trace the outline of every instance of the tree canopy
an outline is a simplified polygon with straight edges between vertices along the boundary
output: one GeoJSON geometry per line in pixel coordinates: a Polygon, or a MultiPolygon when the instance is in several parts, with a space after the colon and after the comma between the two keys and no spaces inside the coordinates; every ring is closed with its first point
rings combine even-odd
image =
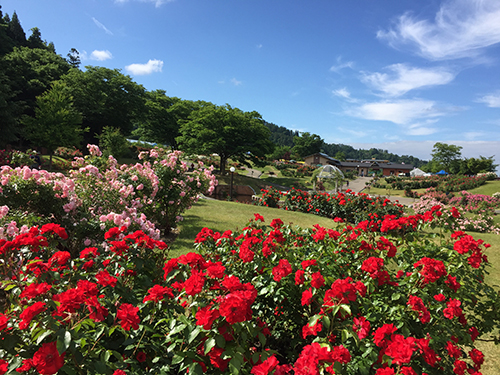
{"type": "Polygon", "coordinates": [[[451,145],[444,143],[438,142],[434,144],[433,149],[431,153],[432,161],[438,165],[440,169],[444,169],[447,173],[458,173],[460,168],[461,152],[462,146],[451,145]]]}
{"type": "Polygon", "coordinates": [[[319,135],[315,134],[311,134],[308,132],[304,132],[299,135],[294,137],[294,146],[293,151],[300,155],[303,158],[307,156],[321,151],[321,148],[324,142],[319,135]]]}
{"type": "Polygon", "coordinates": [[[82,121],[81,115],[73,106],[73,99],[68,89],[64,83],[60,81],[55,81],[50,89],[36,99],[37,107],[35,110],[35,117],[24,116],[25,132],[25,136],[34,144],[49,150],[51,156],[56,149],[61,146],[69,147],[81,145],[83,130],[80,125],[82,121]]]}
{"type": "Polygon", "coordinates": [[[274,146],[270,139],[270,131],[264,125],[261,115],[256,112],[244,112],[227,104],[223,106],[218,106],[211,103],[204,103],[199,109],[191,112],[188,120],[180,126],[180,135],[177,139],[180,149],[191,153],[206,154],[217,153],[221,159],[220,172],[224,175],[227,161],[230,157],[247,165],[249,160],[256,161],[272,151],[274,146]]]}
{"type": "Polygon", "coordinates": [[[145,116],[145,90],[143,86],[134,82],[130,76],[122,74],[118,69],[110,69],[102,67],[87,66],[85,72],[72,68],[62,79],[71,90],[74,97],[75,107],[83,114],[83,126],[89,128],[89,133],[85,136],[85,141],[95,143],[98,136],[106,126],[118,129],[125,135],[129,135],[132,131],[135,123],[140,121],[145,116]]]}

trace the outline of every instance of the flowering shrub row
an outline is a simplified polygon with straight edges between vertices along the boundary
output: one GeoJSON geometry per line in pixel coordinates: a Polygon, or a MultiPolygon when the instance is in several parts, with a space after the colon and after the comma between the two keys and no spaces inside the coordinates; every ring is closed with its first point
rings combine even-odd
{"type": "Polygon", "coordinates": [[[142,161],[133,165],[119,165],[113,157],[103,158],[98,146],[89,145],[90,155],[83,158],[74,158],[73,167],[68,176],[61,173],[50,173],[44,170],[33,170],[28,167],[14,169],[8,166],[1,166],[0,206],[7,206],[0,218],[0,239],[6,231],[10,235],[19,233],[24,225],[31,225],[35,220],[42,224],[55,220],[70,231],[69,250],[76,251],[91,244],[112,226],[126,226],[133,230],[140,229],[157,240],[162,233],[167,233],[182,219],[181,213],[197,199],[199,193],[213,191],[216,181],[210,169],[197,169],[187,174],[188,166],[182,161],[180,152],[169,153],[161,149],[153,149],[140,155],[142,161]]]}
{"type": "Polygon", "coordinates": [[[361,222],[355,226],[341,224],[336,230],[315,226],[313,230],[294,229],[275,218],[268,227],[258,213],[243,231],[218,233],[204,227],[196,239],[198,253],[191,253],[163,262],[166,245],[138,231],[131,233],[124,227],[110,229],[104,236],[105,242],[82,250],[76,260],[57,248],[68,239],[65,230],[56,224],[48,224],[0,241],[2,287],[7,293],[7,305],[0,317],[0,375],[8,371],[35,371],[42,374],[68,373],[131,374],[188,373],[193,374],[374,374],[478,374],[485,357],[475,346],[476,338],[491,333],[499,321],[500,300],[496,292],[483,281],[488,261],[483,252],[487,245],[462,232],[445,235],[438,241],[426,236],[425,228],[435,226],[438,218],[445,215],[438,206],[421,215],[399,218],[392,216],[361,222]]]}
{"type": "Polygon", "coordinates": [[[356,193],[350,190],[333,194],[323,193],[319,192],[311,194],[307,192],[295,189],[293,189],[283,194],[284,200],[283,206],[285,210],[298,211],[308,213],[312,213],[323,217],[336,218],[352,223],[358,223],[362,221],[382,218],[386,215],[394,215],[400,217],[403,213],[403,206],[397,203],[393,203],[389,199],[382,197],[372,197],[363,193],[356,193]]]}
{"type": "MultiPolygon", "coordinates": [[[[393,176],[385,178],[385,182],[390,185],[392,189],[399,190],[429,188],[434,188],[439,191],[446,192],[455,192],[472,189],[483,185],[489,178],[485,175],[471,177],[458,175],[449,176],[440,176],[434,175],[432,176],[418,176],[410,178],[395,177],[393,176]]],[[[385,187],[377,182],[373,187],[385,187]]]]}
{"type": "Polygon", "coordinates": [[[416,213],[423,213],[434,207],[440,207],[446,214],[439,218],[443,225],[456,230],[479,232],[488,232],[500,234],[500,227],[494,223],[494,209],[489,205],[494,203],[491,197],[485,196],[484,200],[476,195],[473,195],[467,192],[462,192],[462,196],[443,200],[437,200],[435,194],[425,194],[418,201],[413,204],[413,208],[416,213]],[[469,198],[472,203],[483,202],[479,204],[469,204],[469,198]],[[461,202],[467,203],[465,206],[458,204],[461,202]],[[444,202],[449,202],[449,204],[443,203],[444,202]]]}

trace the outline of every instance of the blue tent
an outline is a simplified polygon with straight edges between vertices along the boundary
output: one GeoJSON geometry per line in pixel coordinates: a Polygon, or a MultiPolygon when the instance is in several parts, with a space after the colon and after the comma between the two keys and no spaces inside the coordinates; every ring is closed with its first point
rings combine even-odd
{"type": "Polygon", "coordinates": [[[440,175],[448,175],[448,173],[446,172],[447,171],[441,170],[435,174],[440,175]]]}

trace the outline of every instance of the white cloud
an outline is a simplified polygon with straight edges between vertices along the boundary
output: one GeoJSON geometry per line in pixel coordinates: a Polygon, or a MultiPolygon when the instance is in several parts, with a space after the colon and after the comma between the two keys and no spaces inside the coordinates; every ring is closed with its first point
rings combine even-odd
{"type": "MultiPolygon", "coordinates": [[[[172,2],[176,0],[139,0],[140,2],[151,3],[155,4],[155,8],[156,6],[157,8],[166,3],[172,2]]],[[[115,3],[125,3],[129,2],[129,0],[115,0],[115,3]]]]}
{"type": "Polygon", "coordinates": [[[392,73],[363,73],[362,81],[389,96],[394,97],[400,96],[411,90],[424,87],[447,84],[455,78],[455,75],[443,68],[425,69],[411,67],[405,64],[392,64],[386,68],[392,73]]]}
{"type": "Polygon", "coordinates": [[[414,99],[414,100],[383,101],[379,102],[367,103],[354,108],[349,109],[347,112],[348,115],[361,118],[368,120],[389,121],[399,125],[407,125],[418,119],[437,117],[445,114],[438,110],[434,101],[414,99]]]}
{"type": "Polygon", "coordinates": [[[484,103],[489,107],[496,108],[500,108],[500,93],[496,93],[494,94],[486,95],[482,97],[477,100],[479,102],[484,103]]]}
{"type": "Polygon", "coordinates": [[[342,59],[340,55],[337,59],[337,64],[332,66],[330,69],[330,71],[338,73],[341,70],[345,68],[353,68],[354,62],[350,61],[346,62],[342,62],[342,59]]]}
{"type": "Polygon", "coordinates": [[[163,63],[163,61],[154,59],[156,60],[150,60],[145,64],[132,64],[125,67],[125,70],[130,73],[134,75],[146,75],[162,71],[163,63]]]}
{"type": "Polygon", "coordinates": [[[112,58],[112,55],[110,51],[106,50],[95,50],[91,53],[90,58],[91,60],[104,61],[112,58]]]}
{"type": "Polygon", "coordinates": [[[418,19],[407,13],[399,17],[395,27],[387,31],[378,31],[377,37],[388,42],[392,46],[396,48],[405,45],[415,48],[417,53],[430,60],[443,60],[478,56],[484,48],[500,42],[500,0],[448,0],[442,4],[433,21],[418,19]]]}
{"type": "Polygon", "coordinates": [[[346,99],[350,99],[350,95],[349,91],[345,88],[340,88],[342,89],[334,90],[333,89],[333,94],[337,96],[342,97],[346,99]]]}
{"type": "Polygon", "coordinates": [[[236,86],[238,86],[242,84],[242,81],[238,81],[236,78],[232,78],[231,80],[231,84],[232,83],[236,86]]]}
{"type": "Polygon", "coordinates": [[[113,35],[113,33],[108,29],[100,22],[95,18],[93,16],[92,19],[96,26],[97,26],[103,30],[109,35],[113,35]]]}
{"type": "Polygon", "coordinates": [[[411,124],[406,131],[407,136],[408,135],[417,136],[430,135],[438,132],[439,130],[438,128],[428,126],[430,125],[437,122],[439,120],[435,119],[431,119],[424,122],[411,124]]]}

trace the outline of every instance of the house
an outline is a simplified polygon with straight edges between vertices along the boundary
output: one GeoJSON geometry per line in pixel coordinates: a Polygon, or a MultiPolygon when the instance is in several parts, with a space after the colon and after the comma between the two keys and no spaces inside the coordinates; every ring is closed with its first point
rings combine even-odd
{"type": "Polygon", "coordinates": [[[316,153],[305,157],[305,164],[312,166],[332,165],[338,167],[343,173],[348,172],[353,172],[361,176],[368,176],[381,171],[383,176],[389,176],[393,175],[397,176],[401,174],[409,174],[412,169],[413,171],[413,164],[396,163],[385,160],[354,160],[340,161],[329,156],[329,155],[322,153],[316,153]]]}

